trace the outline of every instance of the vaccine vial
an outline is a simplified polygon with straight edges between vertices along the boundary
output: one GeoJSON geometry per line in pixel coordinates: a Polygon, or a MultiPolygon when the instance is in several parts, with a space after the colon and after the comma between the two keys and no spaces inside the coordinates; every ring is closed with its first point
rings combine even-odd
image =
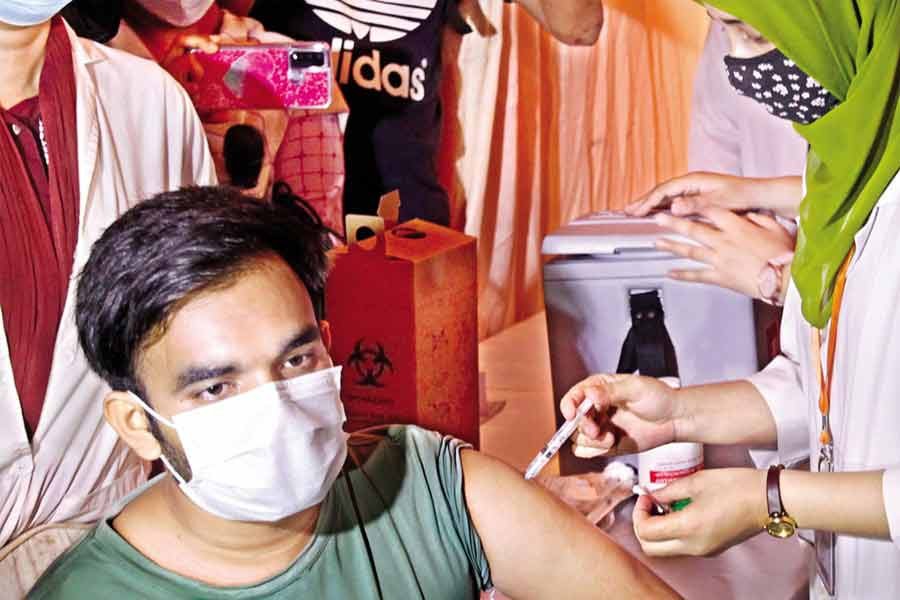
{"type": "MultiPolygon", "coordinates": [[[[638,454],[638,474],[639,484],[651,492],[661,489],[669,482],[692,474],[702,469],[704,464],[703,445],[699,443],[687,443],[679,442],[664,445],[638,454]]],[[[680,379],[673,377],[661,377],[661,381],[674,388],[680,388],[680,379]]]]}

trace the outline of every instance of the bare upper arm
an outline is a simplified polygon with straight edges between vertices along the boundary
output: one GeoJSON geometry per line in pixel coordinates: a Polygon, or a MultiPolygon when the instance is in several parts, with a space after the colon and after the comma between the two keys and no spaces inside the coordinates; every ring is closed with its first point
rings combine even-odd
{"type": "Polygon", "coordinates": [[[595,43],[599,36],[603,23],[603,0],[515,0],[527,11],[546,29],[556,38],[564,43],[572,45],[591,45],[595,43]]]}
{"type": "Polygon", "coordinates": [[[655,575],[579,514],[559,501],[536,483],[525,481],[521,474],[494,458],[469,450],[462,453],[466,500],[471,518],[480,538],[490,566],[494,583],[499,590],[516,599],[559,597],[575,600],[582,598],[673,598],[678,596],[655,575]]]}

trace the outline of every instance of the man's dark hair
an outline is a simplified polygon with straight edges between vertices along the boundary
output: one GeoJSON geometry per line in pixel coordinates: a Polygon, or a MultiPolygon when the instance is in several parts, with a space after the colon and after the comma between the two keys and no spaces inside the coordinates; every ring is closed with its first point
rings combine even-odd
{"type": "Polygon", "coordinates": [[[130,391],[143,395],[135,374],[137,356],[151,333],[158,331],[187,299],[202,291],[226,284],[253,260],[266,255],[277,255],[294,271],[309,293],[318,319],[322,317],[324,288],[327,275],[330,239],[318,216],[303,201],[267,203],[248,198],[233,187],[186,187],[178,191],[160,194],[135,206],[115,221],[95,243],[78,282],[76,316],[80,343],[90,365],[113,389],[130,391]]]}

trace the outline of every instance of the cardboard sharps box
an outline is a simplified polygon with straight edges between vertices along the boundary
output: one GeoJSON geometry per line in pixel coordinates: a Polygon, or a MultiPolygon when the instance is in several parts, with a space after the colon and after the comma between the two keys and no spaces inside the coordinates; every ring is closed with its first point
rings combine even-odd
{"type": "Polygon", "coordinates": [[[333,250],[333,266],[326,289],[326,317],[332,326],[333,338],[332,356],[336,364],[343,365],[342,397],[348,417],[347,432],[379,424],[408,423],[454,435],[477,446],[479,441],[478,398],[476,239],[450,229],[416,219],[357,244],[333,250]]]}

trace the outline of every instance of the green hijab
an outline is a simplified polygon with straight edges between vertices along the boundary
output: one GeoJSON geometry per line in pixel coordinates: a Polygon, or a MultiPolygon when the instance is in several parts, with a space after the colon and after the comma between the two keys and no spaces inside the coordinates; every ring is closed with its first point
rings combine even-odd
{"type": "Polygon", "coordinates": [[[706,0],[711,4],[750,24],[842,102],[814,123],[794,127],[810,144],[806,174],[807,193],[800,206],[800,224],[792,273],[801,297],[804,317],[813,325],[822,329],[831,315],[831,300],[836,274],[853,241],[900,166],[900,0],[706,0]]]}

